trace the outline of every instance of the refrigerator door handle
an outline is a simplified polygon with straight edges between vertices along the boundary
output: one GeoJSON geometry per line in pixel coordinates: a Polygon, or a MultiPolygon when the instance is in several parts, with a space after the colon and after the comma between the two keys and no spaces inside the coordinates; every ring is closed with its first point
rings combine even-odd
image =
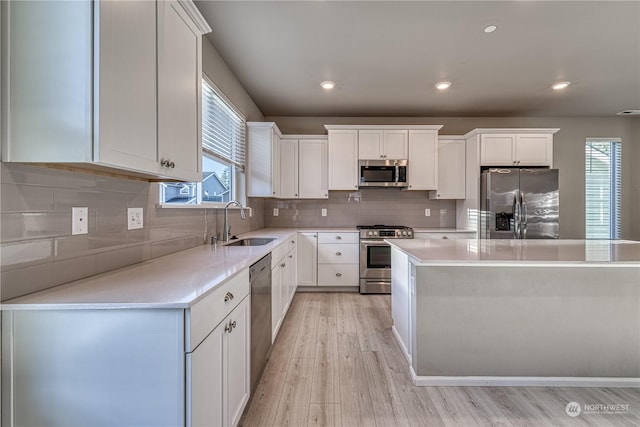
{"type": "Polygon", "coordinates": [[[523,193],[521,193],[521,207],[522,205],[521,212],[521,217],[522,215],[521,222],[522,222],[521,229],[521,237],[522,239],[526,239],[527,224],[528,211],[527,204],[525,200],[525,197],[523,193]]]}
{"type": "Polygon", "coordinates": [[[518,196],[517,189],[513,196],[513,205],[512,209],[513,213],[513,222],[514,226],[513,231],[513,238],[518,240],[519,236],[519,225],[520,221],[519,216],[519,209],[518,196]]]}

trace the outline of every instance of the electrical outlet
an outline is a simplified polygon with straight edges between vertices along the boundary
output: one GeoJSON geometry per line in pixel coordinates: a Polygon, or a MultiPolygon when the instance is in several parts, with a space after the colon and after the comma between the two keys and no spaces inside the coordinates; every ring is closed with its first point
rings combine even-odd
{"type": "Polygon", "coordinates": [[[430,210],[429,208],[425,208],[425,217],[427,217],[431,216],[430,210]]]}
{"type": "Polygon", "coordinates": [[[279,210],[278,208],[274,208],[273,211],[273,216],[275,217],[279,216],[279,210]]]}
{"type": "Polygon", "coordinates": [[[130,230],[139,229],[143,228],[143,208],[127,208],[127,216],[128,220],[127,229],[130,230]]]}
{"type": "Polygon", "coordinates": [[[72,207],[72,235],[87,234],[88,232],[88,207],[72,207]]]}
{"type": "Polygon", "coordinates": [[[322,208],[321,211],[321,215],[322,217],[326,217],[327,215],[327,210],[326,208],[322,208]]]}

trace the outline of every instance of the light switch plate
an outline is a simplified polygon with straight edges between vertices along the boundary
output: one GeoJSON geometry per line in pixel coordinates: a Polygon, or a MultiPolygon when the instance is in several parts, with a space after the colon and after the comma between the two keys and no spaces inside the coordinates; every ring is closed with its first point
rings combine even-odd
{"type": "Polygon", "coordinates": [[[429,208],[425,208],[425,217],[427,217],[431,216],[430,210],[429,208]]]}
{"type": "Polygon", "coordinates": [[[273,211],[273,216],[275,217],[279,216],[279,210],[278,208],[274,208],[273,211]]]}
{"type": "Polygon", "coordinates": [[[127,208],[127,222],[128,220],[127,229],[130,230],[139,229],[143,228],[143,208],[127,208]]]}
{"type": "Polygon", "coordinates": [[[72,207],[72,235],[88,234],[88,207],[72,207]]]}
{"type": "Polygon", "coordinates": [[[321,211],[321,215],[322,217],[326,217],[327,215],[327,210],[326,208],[322,208],[321,211]]]}

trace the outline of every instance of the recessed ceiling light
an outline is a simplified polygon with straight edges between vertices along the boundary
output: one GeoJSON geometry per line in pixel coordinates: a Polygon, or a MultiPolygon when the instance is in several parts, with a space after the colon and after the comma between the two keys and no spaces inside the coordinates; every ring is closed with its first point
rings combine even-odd
{"type": "Polygon", "coordinates": [[[320,84],[322,88],[326,90],[330,90],[334,88],[336,84],[332,81],[324,81],[320,84]]]}
{"type": "Polygon", "coordinates": [[[567,88],[570,84],[570,82],[558,82],[552,85],[552,89],[557,90],[561,90],[567,88]]]}
{"type": "Polygon", "coordinates": [[[485,27],[483,31],[486,33],[491,33],[495,31],[496,31],[497,27],[496,25],[490,25],[486,27],[485,27]]]}
{"type": "Polygon", "coordinates": [[[435,87],[439,90],[444,90],[448,89],[451,85],[451,82],[440,82],[435,85],[435,87]]]}

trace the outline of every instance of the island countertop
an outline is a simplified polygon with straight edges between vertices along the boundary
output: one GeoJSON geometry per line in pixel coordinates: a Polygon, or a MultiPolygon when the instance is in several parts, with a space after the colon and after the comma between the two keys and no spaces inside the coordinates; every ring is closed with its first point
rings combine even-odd
{"type": "Polygon", "coordinates": [[[534,264],[566,264],[570,265],[581,264],[626,264],[640,267],[640,242],[623,240],[527,240],[443,239],[433,240],[415,239],[395,239],[386,241],[392,246],[399,249],[407,254],[416,265],[427,265],[456,263],[463,264],[490,263],[509,265],[521,263],[529,265],[534,264]]]}

